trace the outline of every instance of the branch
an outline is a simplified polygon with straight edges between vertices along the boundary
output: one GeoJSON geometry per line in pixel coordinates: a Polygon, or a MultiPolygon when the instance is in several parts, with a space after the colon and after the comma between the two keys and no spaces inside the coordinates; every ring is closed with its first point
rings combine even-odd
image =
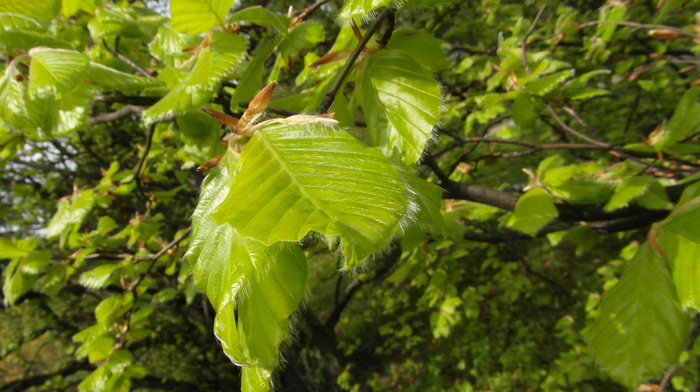
{"type": "Polygon", "coordinates": [[[385,9],[378,17],[367,31],[365,35],[349,57],[348,60],[325,97],[323,101],[317,110],[317,114],[322,114],[327,113],[334,100],[336,95],[360,54],[379,27],[382,23],[393,11],[385,9]]]}
{"type": "Polygon", "coordinates": [[[54,165],[52,166],[46,165],[39,163],[34,162],[26,161],[17,158],[12,161],[19,164],[41,170],[47,172],[56,172],[64,175],[81,178],[96,180],[102,178],[101,175],[94,173],[85,173],[72,171],[58,168],[54,165]]]}
{"type": "Polygon", "coordinates": [[[543,12],[547,5],[542,5],[529,28],[523,37],[521,47],[521,60],[525,69],[527,74],[531,74],[531,70],[527,61],[526,56],[526,52],[527,40],[530,35],[533,31],[541,16],[543,12]]]}
{"type": "Polygon", "coordinates": [[[87,119],[88,124],[92,125],[105,122],[109,122],[114,121],[132,114],[140,115],[144,112],[145,108],[142,106],[131,105],[127,105],[123,107],[112,112],[103,113],[92,117],[87,119]]]}
{"type": "Polygon", "coordinates": [[[452,199],[457,199],[471,201],[492,206],[503,209],[507,211],[514,211],[519,196],[513,194],[474,184],[466,184],[448,180],[442,182],[441,186],[447,193],[446,197],[452,199]]]}
{"type": "Polygon", "coordinates": [[[582,29],[595,25],[602,24],[613,24],[633,27],[647,29],[652,29],[667,30],[675,33],[679,35],[686,36],[693,39],[700,39],[700,35],[695,34],[687,32],[679,28],[671,26],[665,25],[649,24],[645,24],[636,22],[626,21],[592,21],[580,25],[579,28],[582,29]]]}
{"type": "Polygon", "coordinates": [[[142,155],[140,158],[136,168],[135,179],[138,191],[147,203],[150,203],[150,199],[145,193],[142,187],[141,180],[141,176],[144,164],[146,160],[152,145],[152,140],[155,130],[156,124],[152,124],[147,135],[146,144],[142,155]]]}
{"type": "Polygon", "coordinates": [[[295,26],[306,19],[308,16],[323,5],[329,2],[331,0],[321,0],[316,3],[308,7],[304,10],[299,13],[293,20],[291,24],[291,26],[295,26]]]}
{"type": "Polygon", "coordinates": [[[116,57],[123,61],[125,63],[133,68],[144,76],[149,78],[153,78],[154,76],[143,68],[124,55],[120,53],[118,48],[120,42],[120,38],[118,35],[115,41],[114,49],[111,49],[104,39],[102,41],[106,50],[116,57]]]}

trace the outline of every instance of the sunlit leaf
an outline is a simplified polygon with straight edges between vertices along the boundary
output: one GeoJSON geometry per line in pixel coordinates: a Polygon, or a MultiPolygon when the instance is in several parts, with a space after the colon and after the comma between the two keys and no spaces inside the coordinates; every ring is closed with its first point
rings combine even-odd
{"type": "Polygon", "coordinates": [[[553,197],[542,188],[533,188],[521,196],[516,203],[515,210],[506,224],[511,228],[533,236],[543,227],[557,216],[558,212],[555,206],[553,197]]]}
{"type": "Polygon", "coordinates": [[[243,151],[241,173],[227,198],[218,208],[213,218],[219,223],[229,222],[242,236],[254,238],[269,245],[279,241],[299,241],[311,230],[342,237],[347,267],[353,267],[370,254],[387,246],[393,229],[406,209],[405,189],[395,169],[377,149],[366,147],[347,132],[315,125],[295,126],[281,124],[269,126],[257,132],[243,151]]]}
{"type": "Polygon", "coordinates": [[[200,34],[205,32],[215,26],[224,26],[225,18],[227,14],[233,5],[234,0],[170,0],[170,10],[172,17],[170,24],[176,30],[185,34],[200,34]]]}
{"type": "Polygon", "coordinates": [[[424,68],[402,51],[385,50],[371,56],[361,76],[361,90],[358,90],[367,121],[369,144],[386,151],[387,156],[401,156],[405,164],[412,165],[420,158],[440,115],[442,103],[440,89],[430,72],[424,68]]]}
{"type": "Polygon", "coordinates": [[[29,92],[32,97],[42,97],[49,94],[53,94],[59,96],[72,90],[84,76],[88,66],[88,59],[81,53],[74,51],[51,49],[44,49],[40,48],[31,50],[29,53],[32,57],[31,61],[30,72],[29,92]]]}
{"type": "Polygon", "coordinates": [[[626,179],[617,186],[614,193],[609,202],[605,205],[604,210],[609,211],[617,209],[626,206],[633,199],[646,192],[651,182],[651,178],[646,176],[639,177],[631,177],[626,179]]]}
{"type": "Polygon", "coordinates": [[[687,339],[690,326],[690,316],[681,308],[667,263],[646,243],[639,248],[619,281],[610,292],[605,294],[600,312],[587,334],[587,338],[597,362],[611,377],[629,388],[634,388],[647,379],[677,361],[687,339]]]}
{"type": "Polygon", "coordinates": [[[676,143],[685,137],[690,133],[696,131],[700,128],[700,85],[687,90],[677,105],[673,115],[667,124],[662,125],[659,129],[655,131],[650,135],[649,140],[656,151],[660,151],[676,143]]]}
{"type": "Polygon", "coordinates": [[[401,51],[407,54],[418,63],[432,72],[437,72],[448,67],[449,63],[444,54],[441,48],[440,42],[430,34],[424,31],[405,28],[401,28],[394,31],[387,45],[389,49],[401,51]]]}

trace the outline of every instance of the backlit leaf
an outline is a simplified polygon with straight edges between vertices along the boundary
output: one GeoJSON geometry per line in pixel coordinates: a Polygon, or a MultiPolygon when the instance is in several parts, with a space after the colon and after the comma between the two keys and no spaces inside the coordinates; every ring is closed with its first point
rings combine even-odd
{"type": "Polygon", "coordinates": [[[442,103],[440,89],[430,72],[424,68],[403,52],[391,50],[384,50],[370,57],[361,75],[360,88],[358,90],[367,121],[369,144],[385,151],[388,156],[402,156],[404,164],[412,165],[420,158],[440,115],[442,103]]]}
{"type": "Polygon", "coordinates": [[[631,177],[626,179],[617,186],[613,195],[604,208],[605,211],[611,211],[628,205],[631,200],[646,192],[651,182],[651,178],[646,176],[639,177],[631,177]]]}
{"type": "Polygon", "coordinates": [[[533,188],[521,196],[516,203],[515,210],[506,224],[511,228],[533,236],[543,227],[557,216],[558,212],[555,206],[553,197],[542,188],[533,188]]]}
{"type": "Polygon", "coordinates": [[[392,231],[405,211],[406,205],[405,189],[395,169],[377,149],[366,147],[347,132],[315,125],[299,126],[281,124],[269,126],[257,132],[243,150],[241,174],[233,186],[230,194],[217,210],[213,218],[219,223],[229,222],[243,237],[251,237],[270,245],[278,241],[300,241],[310,230],[342,237],[347,268],[351,268],[374,252],[388,246],[392,231]]]}
{"type": "Polygon", "coordinates": [[[172,17],[170,24],[176,30],[185,34],[200,34],[206,32],[214,26],[224,26],[225,18],[227,14],[233,5],[234,0],[170,0],[170,10],[172,17]]]}
{"type": "Polygon", "coordinates": [[[655,253],[646,242],[637,251],[615,286],[604,296],[599,315],[590,328],[586,336],[596,361],[612,378],[629,388],[635,388],[644,381],[677,361],[687,339],[690,326],[690,316],[681,307],[668,266],[661,256],[655,253]]]}
{"type": "Polygon", "coordinates": [[[687,90],[677,105],[673,115],[669,122],[651,134],[649,140],[656,151],[660,151],[676,143],[688,135],[689,133],[697,131],[700,127],[700,85],[687,90]]]}
{"type": "Polygon", "coordinates": [[[31,61],[29,79],[29,92],[31,97],[41,97],[49,94],[53,94],[59,96],[64,93],[70,92],[84,76],[88,66],[88,59],[82,54],[74,51],[41,48],[34,49],[29,52],[32,57],[31,61]]]}

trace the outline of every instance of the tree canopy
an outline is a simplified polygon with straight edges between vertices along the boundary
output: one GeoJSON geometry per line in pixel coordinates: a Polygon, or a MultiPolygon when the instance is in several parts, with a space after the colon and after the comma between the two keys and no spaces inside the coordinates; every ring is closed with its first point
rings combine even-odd
{"type": "Polygon", "coordinates": [[[148,391],[318,391],[526,391],[694,391],[699,387],[700,231],[700,81],[700,12],[694,0],[583,1],[429,0],[320,1],[148,0],[60,0],[30,1],[0,0],[0,40],[3,74],[0,80],[0,164],[2,168],[0,243],[4,308],[0,316],[0,384],[9,390],[148,391]]]}

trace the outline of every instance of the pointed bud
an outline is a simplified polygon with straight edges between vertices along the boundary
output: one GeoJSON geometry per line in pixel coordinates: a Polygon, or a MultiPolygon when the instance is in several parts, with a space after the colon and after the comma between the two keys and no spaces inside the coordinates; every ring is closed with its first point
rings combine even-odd
{"type": "Polygon", "coordinates": [[[221,154],[209,160],[198,167],[197,170],[199,172],[216,167],[220,162],[224,156],[224,154],[221,154]]]}
{"type": "Polygon", "coordinates": [[[202,107],[202,110],[208,114],[213,117],[226,127],[232,130],[237,130],[237,125],[240,120],[234,117],[208,108],[202,107]]]}
{"type": "Polygon", "coordinates": [[[277,83],[276,81],[273,81],[262,89],[253,99],[239,121],[237,127],[242,134],[246,133],[246,129],[266,108],[272,96],[277,83]]]}

